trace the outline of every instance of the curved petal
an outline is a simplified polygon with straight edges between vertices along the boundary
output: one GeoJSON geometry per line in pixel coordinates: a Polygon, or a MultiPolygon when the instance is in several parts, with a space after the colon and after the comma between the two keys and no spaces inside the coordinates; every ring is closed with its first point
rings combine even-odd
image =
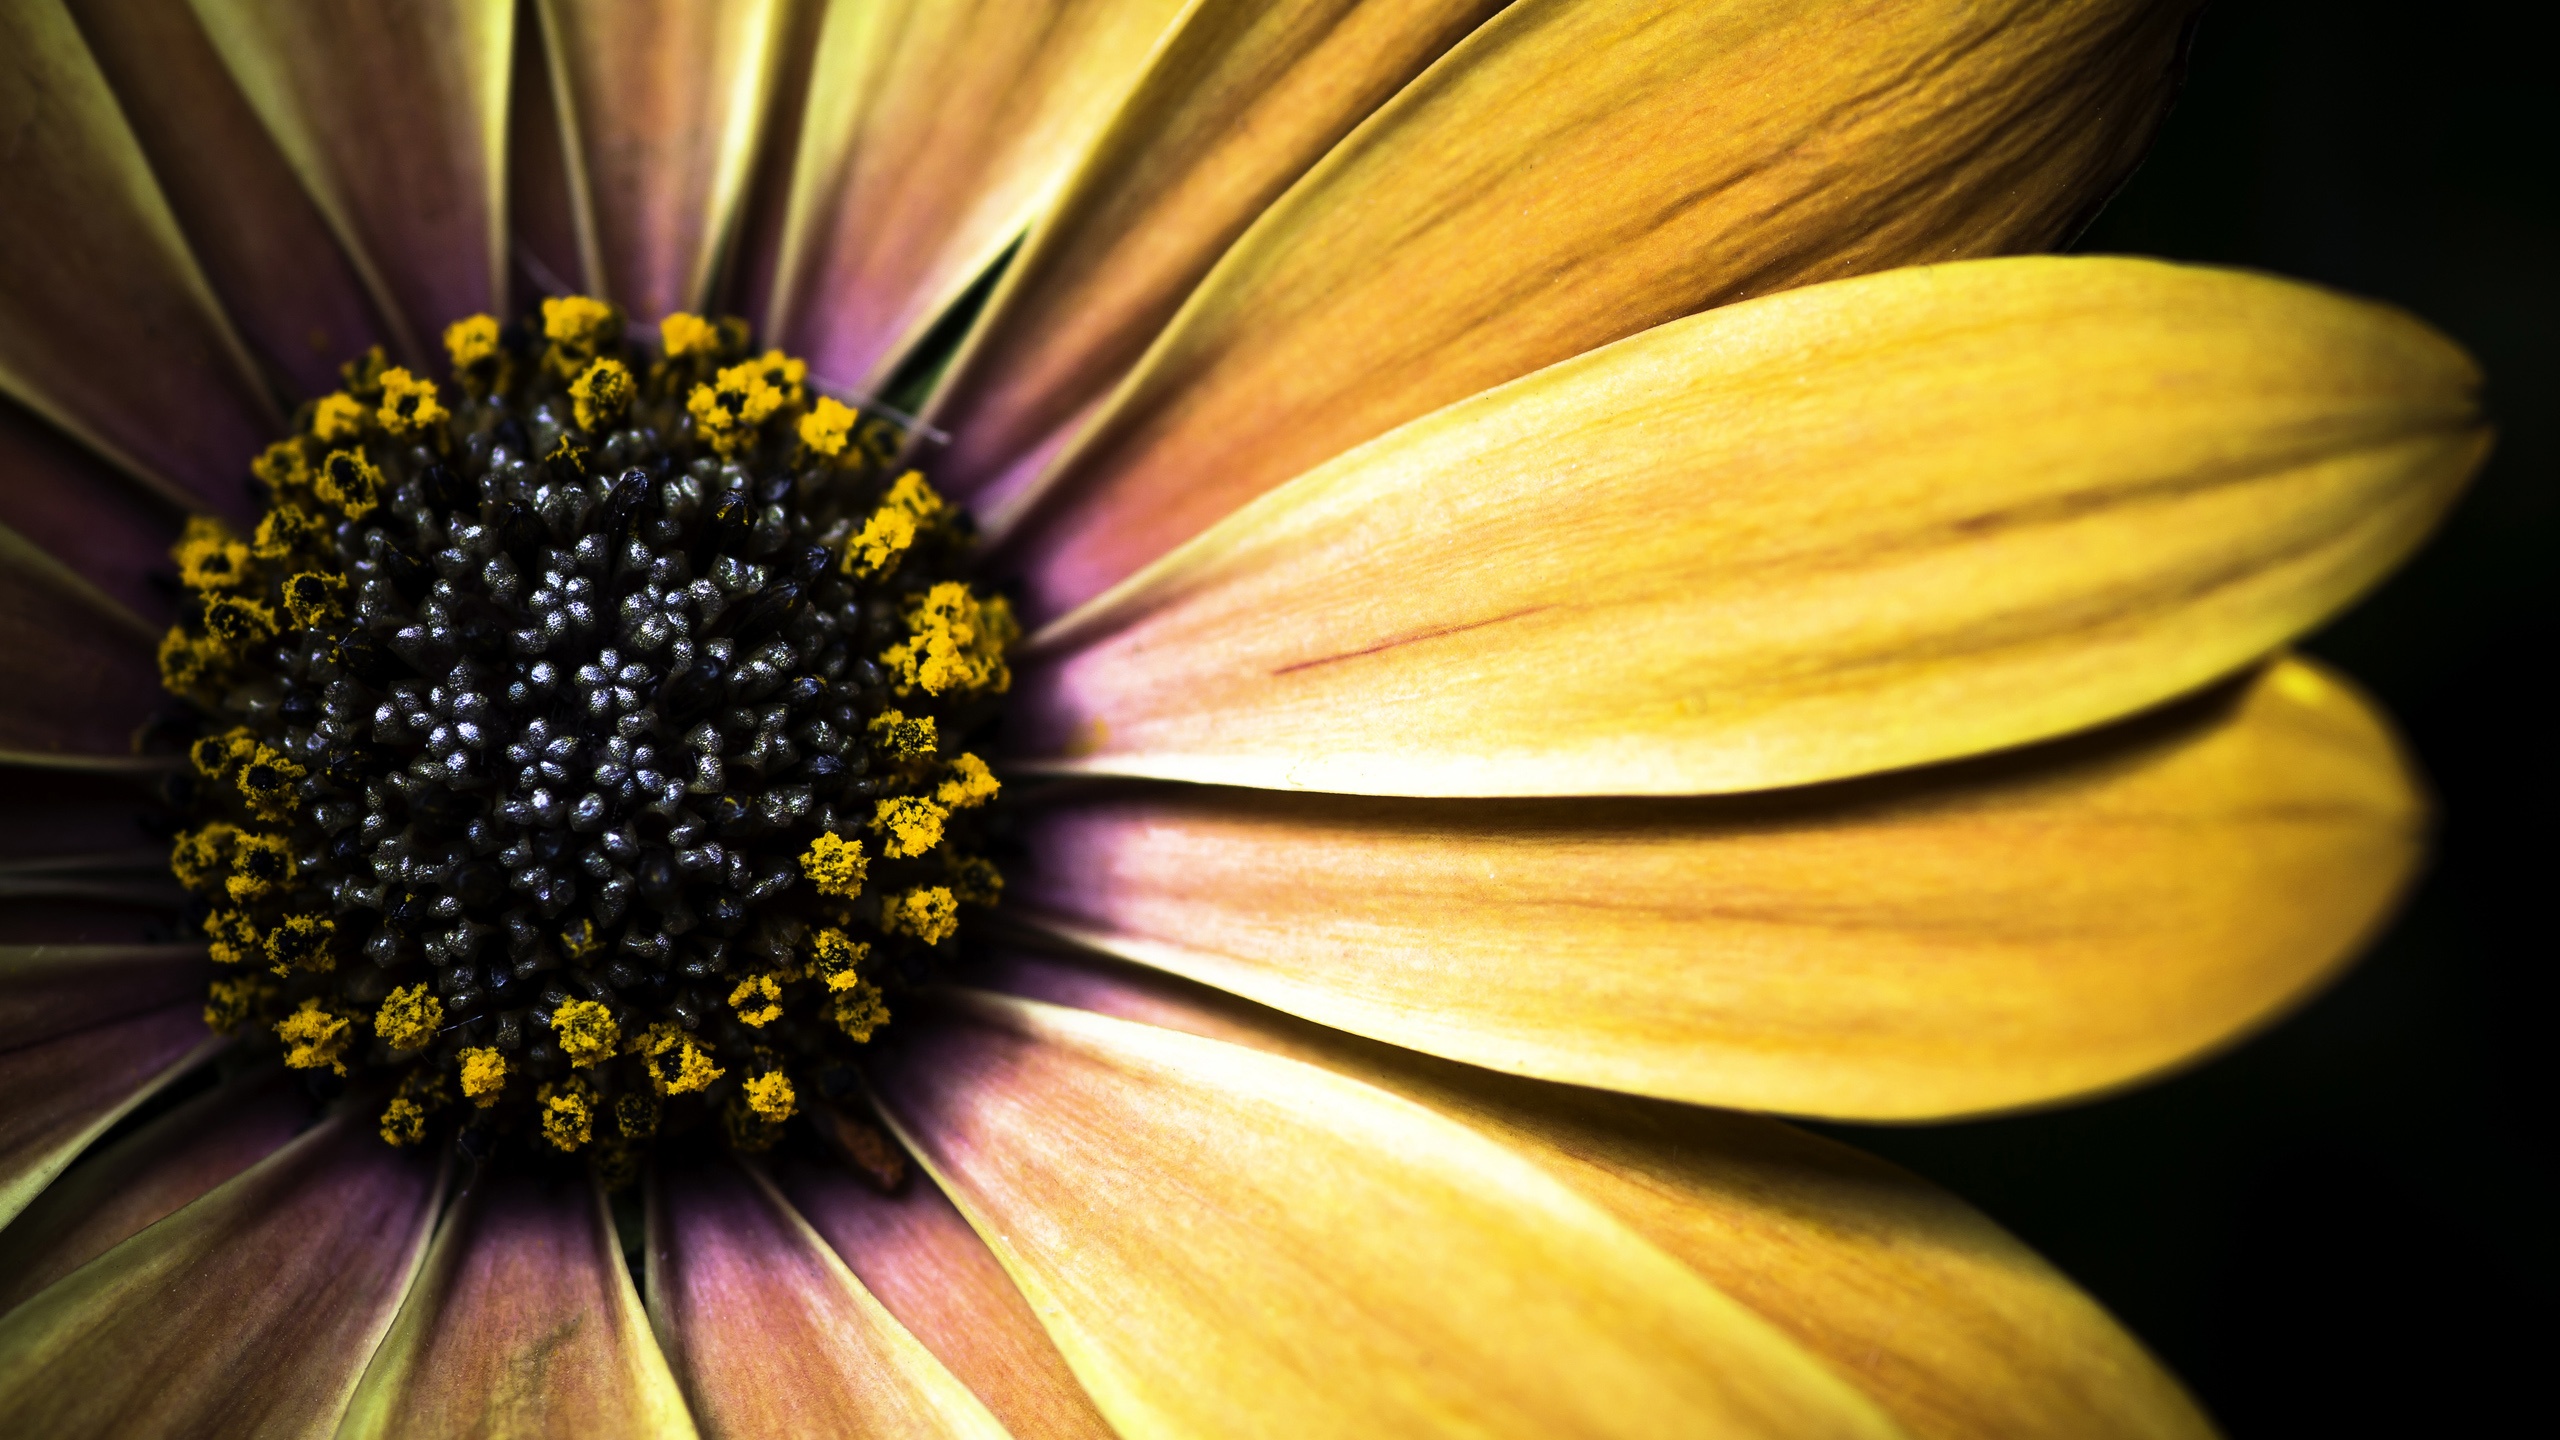
{"type": "Polygon", "coordinates": [[[1412,423],[1274,492],[1033,640],[1018,702],[1030,766],[1277,787],[1418,795],[1726,792],[1808,783],[1979,753],[2097,724],[2199,686],[2272,650],[2346,604],[2416,546],[2486,452],[2468,358],[2403,313],[2252,275],[2131,260],[2019,258],[1907,270],[1803,289],[1676,322],[1412,423]]]}
{"type": "Polygon", "coordinates": [[[980,1402],[874,1299],[764,1177],[707,1157],[704,1163],[662,1168],[653,1181],[648,1217],[648,1307],[657,1335],[705,1434],[714,1437],[837,1436],[851,1434],[1000,1437],[1005,1433],[980,1402]]]}
{"type": "Polygon", "coordinates": [[[180,506],[236,509],[236,474],[278,422],[247,351],[229,325],[100,69],[59,0],[29,0],[0,8],[0,133],[11,137],[0,172],[0,310],[0,389],[180,506]]]}
{"type": "Polygon", "coordinates": [[[543,0],[538,8],[570,166],[588,282],[643,322],[702,307],[740,204],[766,114],[766,99],[788,6],[784,0],[742,0],[712,7],[682,0],[543,0]]]}
{"type": "Polygon", "coordinates": [[[1973,764],[1766,798],[1422,802],[1188,787],[1100,790],[1032,812],[1026,838],[1037,860],[1011,888],[1050,931],[1355,1033],[1497,1069],[1709,1104],[1846,1118],[1923,1119],[2017,1107],[2115,1086],[2190,1059],[2265,1021],[2334,973],[2397,898],[2423,850],[2424,804],[2384,721],[2338,682],[2291,660],[2231,694],[2097,736],[1973,764]]]}
{"type": "Polygon", "coordinates": [[[132,733],[163,700],[152,649],[159,632],[15,531],[0,526],[0,764],[44,764],[55,756],[127,758],[132,733]]]}
{"type": "Polygon", "coordinates": [[[633,1287],[604,1197],[585,1177],[539,1179],[511,1169],[483,1173],[450,1211],[393,1325],[372,1358],[337,1433],[341,1440],[399,1436],[693,1437],[695,1431],[633,1287]]]}
{"type": "Polygon", "coordinates": [[[89,1145],[140,1102],[228,1042],[208,1035],[200,1015],[201,1003],[193,1000],[50,1036],[0,1053],[0,1092],[11,1100],[0,1112],[0,1225],[18,1214],[89,1145]]]}
{"type": "Polygon", "coordinates": [[[1329,1031],[1183,981],[1107,962],[1076,962],[1014,952],[974,977],[1005,991],[1271,1051],[1355,1077],[1474,1127],[1594,1201],[1730,1295],[1749,1305],[1882,1404],[1915,1435],[1940,1440],[2124,1440],[2211,1436],[2211,1427],[2170,1375],[2084,1293],[1975,1209],[1898,1168],[1771,1120],[1510,1078],[1329,1031]]]}
{"type": "Polygon", "coordinates": [[[60,1437],[162,1435],[221,1437],[323,1436],[334,1427],[363,1366],[392,1319],[428,1240],[442,1180],[434,1163],[382,1144],[369,1127],[343,1117],[320,1126],[0,1319],[0,1411],[19,1433],[60,1437]]]}
{"type": "Polygon", "coordinates": [[[935,485],[986,510],[1002,507],[1054,454],[1074,425],[1127,372],[1222,252],[1289,185],[1363,118],[1502,5],[1500,0],[1207,0],[1185,18],[1032,232],[927,415],[953,439],[934,459],[935,485]]]}
{"type": "Polygon", "coordinates": [[[387,338],[357,272],[212,48],[186,0],[72,0],[72,11],[195,254],[252,351],[286,392],[312,396],[335,388],[339,361],[387,338]]]}
{"type": "Polygon", "coordinates": [[[1047,0],[939,5],[912,0],[834,0],[820,34],[765,334],[808,359],[817,375],[867,393],[881,384],[909,346],[1013,243],[1126,94],[1169,23],[1183,8],[1181,0],[1047,0]]]}
{"type": "Polygon", "coordinates": [[[0,1315],[261,1160],[296,1136],[311,1119],[311,1105],[280,1066],[252,1070],[181,1104],[70,1169],[0,1233],[0,1315]]]}
{"type": "Polygon", "coordinates": [[[400,349],[414,358],[427,356],[446,323],[469,314],[505,310],[505,123],[515,5],[512,0],[421,0],[392,6],[359,0],[192,0],[203,27],[237,84],[329,223],[381,308],[400,349]]]}
{"type": "Polygon", "coordinates": [[[205,946],[198,944],[34,945],[0,947],[0,1052],[202,995],[208,972],[205,946]]]}
{"type": "Polygon", "coordinates": [[[1468,38],[1346,140],[1238,241],[1047,481],[1058,504],[1030,527],[1021,556],[1034,618],[1061,613],[1290,477],[1438,407],[1707,306],[1886,267],[2038,248],[2066,233],[2133,167],[2168,100],[2177,38],[2193,0],[1941,0],[1846,7],[1824,0],[1744,0],[1667,7],[1656,0],[1521,0],[1468,38]]]}
{"type": "Polygon", "coordinates": [[[840,1168],[796,1163],[776,1176],[785,1195],[882,1305],[980,1399],[1015,1440],[1074,1437],[1108,1440],[1112,1433],[1003,1268],[946,1197],[929,1182],[912,1183],[889,1195],[840,1168]]]}
{"type": "Polygon", "coordinates": [[[1896,1427],[1793,1344],[1557,1182],[1464,1128],[1375,1089],[1253,1050],[1042,1004],[981,995],[928,1022],[885,1064],[880,1087],[911,1148],[1006,1264],[1103,1411],[1124,1434],[1886,1435],[1896,1427]]]}
{"type": "Polygon", "coordinates": [[[169,594],[150,583],[150,573],[168,569],[168,548],[178,535],[182,511],[164,495],[136,483],[17,406],[0,399],[0,522],[125,608],[164,624],[173,611],[169,594]]]}

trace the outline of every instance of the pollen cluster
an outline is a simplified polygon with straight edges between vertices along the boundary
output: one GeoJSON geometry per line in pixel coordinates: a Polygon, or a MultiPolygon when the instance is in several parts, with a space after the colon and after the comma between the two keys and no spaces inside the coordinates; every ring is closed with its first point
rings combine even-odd
{"type": "Polygon", "coordinates": [[[197,896],[216,969],[205,1018],[333,1088],[372,1094],[386,1142],[407,1146],[453,1130],[474,1154],[505,1144],[602,1153],[611,1172],[656,1134],[709,1126],[742,1149],[769,1147],[809,1094],[841,1093],[849,1059],[1001,880],[978,846],[997,777],[962,744],[1000,702],[1014,627],[1008,608],[960,579],[966,519],[894,462],[903,438],[890,421],[812,392],[801,360],[751,349],[743,322],[677,314],[643,347],[609,304],[571,296],[517,325],[471,316],[448,329],[449,376],[434,381],[367,354],[250,467],[263,514],[248,535],[199,517],[174,549],[185,602],[160,651],[191,765],[171,868],[197,896]]]}

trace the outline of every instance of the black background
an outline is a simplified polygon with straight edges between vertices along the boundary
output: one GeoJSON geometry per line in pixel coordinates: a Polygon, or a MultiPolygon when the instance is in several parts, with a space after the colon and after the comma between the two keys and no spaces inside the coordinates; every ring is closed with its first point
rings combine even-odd
{"type": "Polygon", "coordinates": [[[2486,368],[2499,450],[2443,531],[2409,567],[2307,647],[2357,677],[2394,712],[2438,794],[2440,833],[2430,875],[2385,937],[2343,981],[2268,1033],[2186,1074],[2122,1097],[2052,1113],[1925,1129],[1824,1128],[1928,1175],[1973,1200],[2079,1279],[2182,1375],[2235,1440],[2292,1435],[2545,1433],[2560,1202],[2550,1174],[2555,950],[2541,915],[2554,862],[2556,713],[2540,693],[2554,659],[2560,513],[2552,403],[2560,322],[2560,164],[2550,46],[2529,39],[2525,7],[2469,0],[2414,4],[2231,0],[2205,12],[2184,91],[2150,158],[2075,248],[2242,264],[2405,305],[2461,341],[2486,368]]]}

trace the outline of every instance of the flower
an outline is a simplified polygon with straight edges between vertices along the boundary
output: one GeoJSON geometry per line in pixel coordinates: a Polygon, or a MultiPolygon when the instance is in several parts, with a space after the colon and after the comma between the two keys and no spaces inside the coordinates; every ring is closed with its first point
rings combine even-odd
{"type": "MultiPolygon", "coordinates": [[[[1954,1198],[1759,1113],[1920,1120],[2050,1103],[2133,1082],[2230,1041],[2334,973],[2415,865],[2423,807],[2384,721],[2342,681],[2282,649],[2387,572],[2451,501],[2486,446],[2467,360],[2410,318],[2273,279],[2127,260],[2037,258],[2124,175],[2164,103],[2184,4],[1250,6],[1051,0],[1013,28],[864,8],[546,6],[539,41],[504,3],[310,8],[205,0],[190,8],[11,6],[0,26],[0,100],[20,141],[0,182],[0,552],[0,755],[33,808],[10,892],[44,902],[0,955],[0,1417],[29,1434],[396,1429],[1558,1432],[2054,1435],[2204,1432],[2177,1383],[2071,1284],[1954,1198]],[[461,955],[552,902],[593,911],[523,943],[604,990],[443,1040],[485,977],[420,992],[400,935],[345,892],[408,813],[359,783],[396,743],[426,826],[580,835],[546,734],[518,725],[521,816],[485,807],[462,729],[525,707],[422,697],[449,749],[360,679],[391,648],[346,625],[434,599],[454,637],[502,654],[528,558],[604,532],[739,564],[685,623],[797,633],[803,584],[862,585],[880,692],[846,725],[903,802],[821,829],[787,797],[722,818],[790,841],[735,893],[838,907],[782,953],[731,966],[695,1026],[632,1001],[700,924],[594,904],[614,881],[525,850],[493,892],[413,850],[399,920],[461,955]],[[229,807],[170,839],[206,938],[51,944],[181,899],[125,862],[123,821],[151,785],[167,805],[229,807]],[[868,498],[821,569],[745,572],[817,511],[757,485],[868,498]],[[632,459],[709,467],[704,500],[645,487],[581,517],[575,488],[632,459]],[[324,632],[355,688],[320,700],[280,684],[275,648],[324,632]],[[173,547],[202,613],[178,624],[143,576],[173,547]],[[947,837],[1001,818],[1025,858],[1003,869],[947,837]],[[510,264],[595,291],[510,305],[510,264]],[[499,421],[546,435],[485,490],[499,421]],[[833,1091],[777,1033],[820,1052],[860,1057],[833,1091]]],[[[729,872],[693,799],[663,799],[659,900],[729,872]]],[[[616,663],[579,682],[614,715],[674,717],[616,663]]],[[[757,784],[805,743],[797,713],[752,730],[757,784]]],[[[649,772],[719,811],[727,772],[649,772]]],[[[668,654],[674,619],[612,613],[668,654]]]]}

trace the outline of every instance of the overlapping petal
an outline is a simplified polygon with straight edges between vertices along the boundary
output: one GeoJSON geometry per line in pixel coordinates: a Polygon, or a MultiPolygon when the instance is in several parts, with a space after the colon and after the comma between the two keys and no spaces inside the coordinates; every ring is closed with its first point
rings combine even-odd
{"type": "Polygon", "coordinates": [[[914,1151],[1004,1262],[1107,1417],[1124,1435],[1417,1433],[1887,1435],[1896,1427],[1796,1346],[1567,1188],[1473,1132],[1381,1091],[1257,1051],[1057,1007],[982,995],[923,1025],[879,1075],[883,1097],[914,1151]]]}
{"type": "Polygon", "coordinates": [[[977,1398],[887,1312],[765,1178],[704,1156],[698,1163],[661,1167],[652,1190],[648,1222],[648,1306],[653,1325],[703,1433],[713,1437],[833,1436],[875,1433],[1000,1439],[1005,1432],[977,1398]]]}
{"type": "Polygon", "coordinates": [[[907,349],[1018,237],[1134,83],[1143,63],[1182,6],[1177,0],[1048,0],[1008,5],[832,0],[815,55],[772,296],[762,330],[774,342],[808,357],[816,375],[867,392],[883,383],[907,349]]]}
{"type": "Polygon", "coordinates": [[[1656,0],[1522,0],[1477,31],[1354,133],[1239,240],[1048,480],[1056,504],[1028,526],[1018,556],[1034,618],[1061,613],[1290,477],[1438,407],[1709,305],[1887,267],[2036,248],[2065,234],[2133,166],[2166,102],[2186,0],[1948,0],[1848,6],[1814,0],[1665,5],[1656,0]]]}
{"type": "Polygon", "coordinates": [[[435,1163],[381,1144],[369,1127],[343,1117],[321,1125],[0,1319],[0,1411],[13,1433],[57,1437],[164,1435],[265,1437],[326,1435],[335,1426],[368,1358],[389,1326],[426,1244],[442,1183],[435,1163]]]}
{"type": "Polygon", "coordinates": [[[343,1437],[538,1435],[554,1437],[660,1437],[688,1440],[696,1433],[641,1307],[602,1195],[585,1177],[540,1179],[515,1168],[482,1173],[448,1214],[394,1324],[368,1366],[337,1434],[343,1437]]]}
{"type": "Polygon", "coordinates": [[[0,337],[0,389],[183,507],[232,508],[239,465],[277,422],[248,353],[228,322],[108,84],[60,0],[29,0],[0,9],[0,134],[11,136],[7,163],[0,170],[0,337]]]}
{"type": "Polygon", "coordinates": [[[1274,198],[1382,102],[1499,7],[1498,0],[1209,0],[1188,14],[1026,240],[927,417],[952,438],[933,458],[936,485],[987,514],[1004,509],[1146,349],[1210,266],[1274,198]]]}
{"type": "Polygon", "coordinates": [[[972,976],[1001,990],[1287,1055],[1391,1091],[1477,1129],[1590,1199],[1814,1351],[1919,1436],[1997,1440],[2209,1436],[2209,1426],[2172,1378],[2088,1297],[1977,1211],[1903,1171],[1773,1121],[1506,1077],[1346,1036],[1177,979],[1107,962],[1007,952],[972,976]]]}
{"type": "Polygon", "coordinates": [[[712,7],[683,0],[543,0],[539,12],[576,195],[580,195],[581,241],[588,284],[643,323],[703,306],[742,198],[766,115],[767,98],[788,0],[747,0],[712,7]]]}
{"type": "Polygon", "coordinates": [[[94,1140],[152,1093],[211,1054],[223,1042],[208,1036],[200,1017],[200,1002],[190,1001],[145,1011],[40,1039],[0,1052],[0,1089],[11,1101],[0,1113],[0,1225],[15,1216],[94,1140]]]}
{"type": "Polygon", "coordinates": [[[13,945],[0,948],[0,1051],[10,1050],[80,1029],[152,1010],[201,994],[205,951],[201,944],[140,944],[132,945],[13,945]]]}
{"type": "Polygon", "coordinates": [[[1027,766],[1276,787],[1419,795],[1718,792],[1796,785],[1978,753],[2098,724],[2213,680],[2335,612],[2415,547],[2486,452],[2468,358],[2405,314],[2259,276],[2133,260],[2020,258],[1911,269],[1789,292],[1676,322],[1419,420],[1272,493],[1034,639],[1016,689],[1027,766]]]}
{"type": "Polygon", "coordinates": [[[0,765],[132,767],[131,735],[161,697],[153,655],[154,629],[62,563],[13,531],[0,527],[0,765]]]}
{"type": "Polygon", "coordinates": [[[403,354],[425,358],[447,322],[470,313],[503,310],[506,293],[506,114],[515,7],[511,0],[427,0],[394,6],[353,0],[193,0],[198,16],[223,62],[322,212],[376,298],[403,354]]]}
{"type": "Polygon", "coordinates": [[[139,614],[165,620],[171,608],[167,595],[149,584],[148,573],[165,564],[168,547],[177,536],[182,511],[168,496],[134,482],[21,408],[0,399],[0,524],[119,604],[139,614]]]}

